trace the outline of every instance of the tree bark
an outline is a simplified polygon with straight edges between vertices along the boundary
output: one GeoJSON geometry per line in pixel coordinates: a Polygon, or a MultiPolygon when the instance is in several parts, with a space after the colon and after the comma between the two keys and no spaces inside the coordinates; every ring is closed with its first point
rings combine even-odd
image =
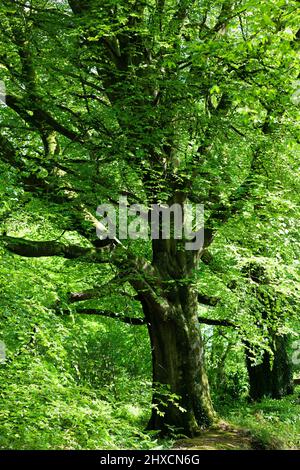
{"type": "Polygon", "coordinates": [[[288,335],[282,335],[278,334],[279,324],[274,322],[275,318],[277,321],[281,318],[286,300],[285,296],[277,294],[272,287],[270,279],[264,266],[252,262],[245,267],[245,271],[256,286],[255,293],[257,300],[259,300],[259,306],[257,312],[261,317],[262,322],[264,322],[268,332],[269,344],[272,353],[266,350],[262,350],[262,360],[260,364],[253,365],[254,357],[246,343],[246,363],[248,371],[250,388],[249,393],[250,398],[254,400],[259,400],[265,397],[269,397],[277,399],[287,395],[293,393],[293,380],[292,365],[287,351],[288,341],[288,335]]]}
{"type": "Polygon", "coordinates": [[[208,382],[204,366],[203,347],[196,310],[192,305],[186,306],[183,313],[182,307],[178,306],[177,316],[167,320],[163,320],[152,307],[148,305],[143,307],[147,321],[151,343],[152,353],[153,379],[153,391],[152,412],[149,424],[150,429],[161,430],[164,434],[172,428],[187,435],[194,435],[200,428],[210,425],[214,419],[214,413],[210,397],[208,382]]]}
{"type": "Polygon", "coordinates": [[[186,278],[191,276],[191,271],[197,264],[196,253],[178,250],[174,252],[175,240],[153,240],[153,263],[159,275],[160,294],[165,301],[160,303],[152,303],[150,298],[145,299],[141,296],[142,305],[149,332],[152,351],[153,379],[153,391],[152,412],[148,427],[166,433],[173,429],[190,436],[195,435],[201,428],[209,426],[216,419],[210,396],[208,381],[205,369],[203,346],[197,312],[198,294],[193,288],[191,280],[186,278]]]}
{"type": "Polygon", "coordinates": [[[250,384],[249,397],[253,400],[260,400],[265,397],[279,399],[285,396],[293,393],[293,378],[292,365],[287,350],[288,338],[285,334],[284,336],[276,336],[273,342],[272,351],[273,349],[273,357],[268,351],[264,351],[262,361],[259,365],[253,365],[253,357],[249,351],[246,356],[246,363],[249,376],[249,386],[250,384]]]}

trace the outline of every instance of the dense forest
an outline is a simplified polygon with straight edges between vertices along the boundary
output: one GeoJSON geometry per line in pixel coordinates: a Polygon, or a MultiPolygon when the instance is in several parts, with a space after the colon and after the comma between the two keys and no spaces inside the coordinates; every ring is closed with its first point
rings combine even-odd
{"type": "Polygon", "coordinates": [[[299,231],[300,157],[300,1],[294,0],[0,0],[0,287],[0,449],[162,449],[194,447],[201,449],[300,449],[300,340],[299,336],[300,288],[300,235],[299,231]],[[170,230],[165,230],[166,215],[170,215],[170,230]],[[157,210],[156,231],[151,228],[157,210]]]}

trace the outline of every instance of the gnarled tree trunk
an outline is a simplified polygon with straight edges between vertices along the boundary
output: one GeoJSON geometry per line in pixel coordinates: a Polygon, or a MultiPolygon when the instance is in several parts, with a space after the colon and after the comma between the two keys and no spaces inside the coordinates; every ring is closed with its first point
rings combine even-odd
{"type": "Polygon", "coordinates": [[[195,253],[186,251],[174,251],[176,241],[158,240],[153,242],[153,263],[159,275],[158,283],[160,284],[161,302],[153,303],[147,299],[142,300],[143,309],[147,322],[151,341],[153,370],[153,394],[152,413],[148,428],[158,429],[166,433],[171,427],[188,435],[193,435],[202,427],[207,426],[213,422],[215,415],[210,397],[209,387],[204,364],[203,346],[197,312],[197,293],[185,277],[191,275],[191,270],[197,261],[195,253]]]}

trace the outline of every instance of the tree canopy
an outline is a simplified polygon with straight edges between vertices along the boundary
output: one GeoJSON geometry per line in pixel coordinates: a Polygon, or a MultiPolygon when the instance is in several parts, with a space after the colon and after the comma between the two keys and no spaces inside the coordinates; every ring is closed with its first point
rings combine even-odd
{"type": "MultiPolygon", "coordinates": [[[[3,297],[3,335],[9,351],[15,351],[14,322],[25,337],[25,350],[36,335],[44,338],[39,324],[45,322],[58,340],[66,335],[70,315],[79,322],[74,331],[90,343],[100,325],[111,325],[109,318],[124,324],[110,327],[113,336],[116,327],[133,342],[130,329],[143,325],[142,346],[152,352],[152,411],[149,427],[166,433],[175,428],[190,436],[217,420],[208,385],[215,380],[205,366],[204,350],[212,361],[219,341],[224,354],[226,341],[214,337],[223,327],[230,336],[229,345],[236,339],[247,354],[249,370],[260,360],[271,364],[288,336],[297,336],[299,288],[299,203],[300,183],[299,160],[299,0],[263,2],[255,0],[154,0],[140,1],[56,0],[2,1],[0,8],[0,79],[5,86],[4,103],[0,104],[1,238],[3,297]],[[117,208],[120,195],[131,204],[170,206],[176,204],[204,205],[204,243],[199,249],[187,251],[173,233],[167,240],[122,239],[103,242],[96,235],[98,205],[109,203],[117,208]],[[27,305],[29,309],[23,319],[22,310],[27,305]],[[207,338],[213,328],[213,340],[207,338]],[[278,337],[285,339],[279,347],[278,337]]],[[[68,338],[66,350],[56,349],[58,367],[75,358],[68,338]]],[[[149,367],[141,366],[142,373],[149,374],[149,367]]]]}

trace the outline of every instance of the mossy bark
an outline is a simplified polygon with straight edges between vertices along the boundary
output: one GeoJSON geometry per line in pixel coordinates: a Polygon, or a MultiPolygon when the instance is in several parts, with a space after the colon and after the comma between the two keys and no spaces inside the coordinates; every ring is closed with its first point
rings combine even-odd
{"type": "Polygon", "coordinates": [[[205,370],[203,346],[198,318],[198,306],[197,293],[193,287],[190,277],[192,268],[197,262],[193,254],[186,252],[174,253],[171,241],[154,241],[154,256],[153,263],[159,275],[161,302],[151,303],[149,299],[142,301],[144,312],[148,326],[152,350],[153,378],[153,394],[152,413],[148,428],[161,430],[164,434],[174,429],[189,436],[195,435],[200,428],[209,426],[216,419],[211,400],[207,376],[205,370]]]}
{"type": "Polygon", "coordinates": [[[255,358],[251,352],[251,348],[245,342],[246,350],[246,363],[248,371],[250,388],[249,393],[250,398],[254,400],[258,400],[264,397],[269,397],[277,399],[287,395],[293,393],[293,388],[292,365],[288,353],[288,343],[289,339],[288,335],[279,335],[279,329],[280,325],[284,320],[284,312],[287,306],[288,302],[285,296],[275,291],[270,278],[265,267],[257,263],[252,262],[246,266],[245,270],[255,287],[255,296],[258,301],[258,305],[255,312],[256,316],[260,316],[260,320],[257,324],[261,329],[262,325],[267,329],[270,352],[266,350],[262,350],[262,359],[259,364],[254,365],[255,358]]]}
{"type": "Polygon", "coordinates": [[[273,354],[272,356],[268,351],[264,351],[262,361],[259,365],[253,365],[251,354],[248,353],[246,357],[246,361],[249,377],[249,386],[250,384],[249,395],[252,400],[259,400],[265,397],[270,397],[276,399],[278,399],[290,394],[293,393],[293,378],[292,365],[287,351],[288,341],[288,336],[275,336],[272,346],[273,354]]]}
{"type": "Polygon", "coordinates": [[[169,320],[163,320],[152,310],[151,315],[147,311],[148,325],[151,341],[153,373],[153,394],[152,413],[148,428],[157,429],[166,432],[174,428],[187,435],[195,435],[200,428],[209,426],[214,421],[214,413],[210,397],[208,382],[204,366],[203,349],[202,341],[197,320],[196,309],[188,318],[183,315],[180,307],[177,318],[173,318],[169,320]]]}

